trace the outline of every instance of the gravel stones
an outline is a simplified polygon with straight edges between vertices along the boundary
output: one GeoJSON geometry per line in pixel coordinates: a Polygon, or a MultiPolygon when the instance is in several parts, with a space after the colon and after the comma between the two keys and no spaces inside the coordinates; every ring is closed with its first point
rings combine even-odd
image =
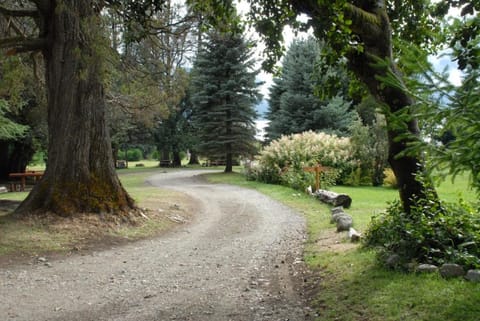
{"type": "Polygon", "coordinates": [[[30,321],[61,320],[77,321],[92,320],[114,321],[193,320],[225,321],[262,320],[304,320],[307,312],[305,299],[302,295],[304,284],[304,264],[301,260],[305,238],[305,223],[304,218],[285,206],[255,191],[222,184],[208,184],[197,176],[203,171],[179,171],[156,175],[148,180],[152,186],[176,190],[187,195],[195,201],[191,208],[193,220],[159,237],[80,255],[74,254],[63,259],[35,258],[34,264],[15,266],[9,272],[0,269],[0,320],[30,321]],[[51,261],[51,267],[44,266],[51,261]]]}

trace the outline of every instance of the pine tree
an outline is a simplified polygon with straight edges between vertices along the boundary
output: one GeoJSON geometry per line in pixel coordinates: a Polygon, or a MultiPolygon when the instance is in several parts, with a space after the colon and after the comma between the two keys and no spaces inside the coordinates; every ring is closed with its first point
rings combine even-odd
{"type": "Polygon", "coordinates": [[[330,132],[340,135],[347,135],[349,126],[355,118],[355,114],[351,109],[350,103],[346,100],[348,85],[345,69],[340,65],[331,66],[327,64],[321,55],[323,45],[313,38],[294,40],[283,60],[281,75],[274,79],[274,84],[270,89],[269,110],[266,117],[270,122],[266,130],[269,141],[287,134],[304,132],[309,130],[330,132]]]}
{"type": "Polygon", "coordinates": [[[255,80],[258,71],[254,70],[255,61],[252,57],[251,44],[247,42],[241,34],[232,31],[226,32],[212,31],[207,34],[206,39],[194,65],[192,84],[193,120],[198,131],[198,138],[201,143],[198,147],[200,154],[212,158],[225,159],[226,165],[225,172],[232,172],[233,158],[242,155],[248,155],[254,151],[255,135],[255,128],[254,121],[256,113],[253,107],[260,97],[255,80]]]}

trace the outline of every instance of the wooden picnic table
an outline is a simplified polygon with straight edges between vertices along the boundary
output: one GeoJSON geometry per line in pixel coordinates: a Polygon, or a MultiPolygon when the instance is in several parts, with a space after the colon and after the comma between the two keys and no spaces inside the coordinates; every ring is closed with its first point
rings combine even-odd
{"type": "MultiPolygon", "coordinates": [[[[24,191],[25,190],[26,182],[26,178],[31,176],[34,180],[34,182],[41,178],[44,174],[44,172],[42,171],[25,171],[27,172],[17,173],[11,173],[9,174],[9,178],[20,178],[21,183],[20,187],[20,191],[24,191]]],[[[10,184],[10,190],[13,191],[17,191],[16,184],[11,183],[13,184],[10,184]]]]}

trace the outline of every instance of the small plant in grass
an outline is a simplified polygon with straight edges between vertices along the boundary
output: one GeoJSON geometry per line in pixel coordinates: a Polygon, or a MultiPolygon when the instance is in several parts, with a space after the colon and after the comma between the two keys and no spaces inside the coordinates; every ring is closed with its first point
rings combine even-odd
{"type": "Polygon", "coordinates": [[[333,168],[322,175],[321,179],[322,187],[330,186],[335,183],[342,171],[352,168],[353,165],[350,140],[347,138],[342,138],[332,135],[310,131],[302,133],[283,136],[267,145],[257,158],[256,165],[249,167],[246,174],[248,179],[268,183],[281,184],[302,190],[309,185],[314,185],[315,179],[313,174],[306,173],[304,167],[314,166],[319,164],[333,168]]]}
{"type": "Polygon", "coordinates": [[[414,262],[440,265],[444,263],[456,263],[462,265],[466,268],[480,268],[480,213],[470,205],[462,201],[455,203],[444,203],[427,199],[418,201],[409,214],[404,212],[401,205],[398,201],[391,204],[386,213],[373,217],[364,239],[365,246],[377,249],[379,258],[381,262],[393,254],[397,254],[400,258],[398,268],[405,268],[406,264],[414,262]]]}

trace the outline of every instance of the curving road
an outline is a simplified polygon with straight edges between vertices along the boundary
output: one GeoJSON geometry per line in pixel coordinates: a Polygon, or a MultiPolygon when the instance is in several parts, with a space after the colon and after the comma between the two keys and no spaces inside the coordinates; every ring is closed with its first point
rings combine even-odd
{"type": "Polygon", "coordinates": [[[180,191],[194,198],[197,204],[194,221],[161,237],[83,256],[76,256],[53,262],[51,266],[39,265],[26,265],[0,270],[0,320],[119,320],[246,321],[302,321],[308,313],[302,294],[302,246],[305,232],[303,218],[284,206],[255,191],[219,184],[208,184],[198,176],[202,171],[179,171],[154,175],[148,181],[151,185],[180,191]]]}

